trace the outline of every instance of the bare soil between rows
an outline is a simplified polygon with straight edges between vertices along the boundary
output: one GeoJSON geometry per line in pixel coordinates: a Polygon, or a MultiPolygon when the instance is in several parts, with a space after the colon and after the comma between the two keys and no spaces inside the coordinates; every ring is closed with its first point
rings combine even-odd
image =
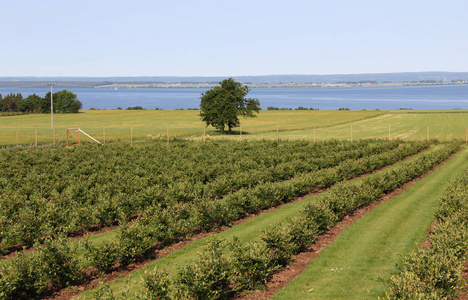
{"type": "MultiPolygon", "coordinates": [[[[306,269],[310,261],[318,256],[323,249],[337,239],[343,230],[381,204],[402,193],[416,182],[432,173],[452,157],[455,153],[424,175],[412,181],[405,184],[400,188],[384,196],[381,200],[363,208],[354,211],[344,217],[342,221],[320,237],[310,248],[310,250],[296,255],[291,265],[276,273],[272,277],[262,290],[254,291],[248,295],[238,294],[232,299],[268,299],[293,280],[302,272],[306,269]]],[[[178,242],[163,249],[155,247],[153,252],[148,255],[146,259],[132,264],[126,267],[121,267],[117,266],[112,273],[96,278],[98,271],[92,267],[84,270],[82,280],[67,288],[53,291],[41,299],[53,300],[51,299],[65,300],[70,299],[80,294],[85,291],[95,289],[101,283],[108,283],[115,279],[124,277],[131,273],[140,269],[155,260],[166,256],[185,247],[193,242],[226,230],[230,228],[226,226],[215,231],[199,233],[190,238],[186,238],[178,242]]],[[[291,203],[299,202],[306,198],[319,194],[328,189],[315,189],[310,193],[294,200],[263,211],[257,214],[251,214],[239,220],[232,222],[232,226],[240,224],[263,214],[271,212],[291,203]]],[[[375,170],[370,173],[363,174],[345,181],[353,181],[392,166],[394,164],[375,170]]],[[[404,161],[421,153],[421,151],[398,162],[404,161]]],[[[104,232],[110,229],[103,228],[104,232]]]]}
{"type": "MultiPolygon", "coordinates": [[[[465,286],[462,291],[458,298],[458,299],[463,300],[468,300],[468,286],[465,286]]],[[[468,283],[468,261],[465,261],[463,264],[464,269],[463,273],[463,277],[466,283],[467,281],[468,283]]]]}

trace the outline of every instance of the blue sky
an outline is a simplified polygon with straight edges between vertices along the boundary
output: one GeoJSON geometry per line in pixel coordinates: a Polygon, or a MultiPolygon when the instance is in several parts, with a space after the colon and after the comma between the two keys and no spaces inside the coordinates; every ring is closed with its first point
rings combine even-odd
{"type": "Polygon", "coordinates": [[[158,0],[154,1],[138,0],[124,1],[112,0],[0,0],[0,76],[219,76],[293,74],[337,74],[422,71],[468,71],[468,40],[466,30],[468,26],[468,0],[431,1],[410,0],[379,1],[373,0],[337,1],[217,0],[158,0]]]}

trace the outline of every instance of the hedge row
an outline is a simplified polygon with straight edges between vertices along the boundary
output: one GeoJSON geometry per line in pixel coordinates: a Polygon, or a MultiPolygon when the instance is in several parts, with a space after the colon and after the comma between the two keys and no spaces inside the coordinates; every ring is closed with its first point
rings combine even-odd
{"type": "Polygon", "coordinates": [[[401,264],[399,273],[390,277],[387,282],[388,288],[385,299],[453,299],[458,297],[461,290],[466,288],[466,283],[463,277],[463,262],[467,260],[468,242],[468,169],[463,176],[449,186],[441,200],[441,204],[436,213],[436,224],[428,238],[429,247],[417,249],[404,258],[401,264]]]}

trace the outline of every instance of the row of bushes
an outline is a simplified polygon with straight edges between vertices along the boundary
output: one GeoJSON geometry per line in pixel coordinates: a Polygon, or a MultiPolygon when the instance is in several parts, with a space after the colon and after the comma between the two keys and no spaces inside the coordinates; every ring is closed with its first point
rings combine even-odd
{"type": "MultiPolygon", "coordinates": [[[[127,265],[143,257],[152,246],[159,242],[169,244],[178,238],[198,230],[208,230],[214,226],[225,225],[247,213],[256,212],[275,205],[286,202],[298,196],[306,194],[312,189],[319,187],[327,187],[339,181],[368,172],[400,160],[406,156],[416,153],[427,147],[428,143],[410,143],[388,152],[350,161],[346,161],[334,168],[326,169],[302,175],[289,181],[261,184],[252,189],[243,189],[219,200],[212,200],[206,199],[197,203],[176,203],[170,206],[164,207],[157,205],[148,208],[144,215],[129,226],[124,220],[117,240],[97,245],[85,243],[87,262],[73,260],[69,262],[82,265],[78,269],[90,264],[103,272],[108,272],[115,266],[117,262],[121,265],[127,265]]],[[[30,265],[35,266],[36,255],[26,256],[20,254],[0,266],[2,274],[11,274],[1,279],[5,287],[4,294],[6,298],[17,298],[29,293],[40,293],[44,286],[54,282],[48,277],[34,276],[35,280],[31,285],[31,277],[25,276],[28,271],[19,267],[17,261],[23,259],[27,261],[32,260],[30,265]]],[[[70,272],[66,275],[74,278],[79,276],[79,272],[70,272]]],[[[69,281],[61,280],[62,284],[69,281]]]]}
{"type": "Polygon", "coordinates": [[[428,238],[429,247],[417,249],[404,258],[401,264],[399,273],[390,277],[387,282],[389,288],[384,299],[453,299],[458,297],[460,291],[466,287],[466,283],[463,277],[463,262],[467,260],[468,242],[468,170],[464,175],[449,186],[441,200],[441,204],[436,213],[436,224],[428,238]]]}
{"type": "Polygon", "coordinates": [[[67,243],[66,235],[60,234],[46,239],[42,245],[36,244],[37,251],[28,254],[20,253],[6,263],[3,263],[0,267],[0,299],[34,299],[42,293],[48,290],[52,287],[59,288],[68,286],[74,282],[78,277],[80,273],[80,268],[79,261],[77,257],[77,247],[67,243]]]}
{"type": "Polygon", "coordinates": [[[399,146],[400,142],[380,142],[364,141],[353,144],[332,142],[317,144],[299,142],[280,146],[270,143],[259,143],[240,145],[228,143],[217,146],[176,146],[169,149],[165,146],[136,149],[108,146],[102,148],[42,150],[39,154],[28,151],[9,151],[0,161],[0,222],[2,229],[0,236],[0,253],[12,245],[20,243],[30,247],[39,238],[58,230],[88,230],[96,225],[108,226],[123,214],[128,219],[133,215],[143,213],[147,207],[158,204],[168,206],[175,202],[190,202],[205,198],[216,199],[241,188],[249,188],[264,182],[272,182],[290,179],[298,174],[335,166],[342,161],[387,151],[399,146]]]}
{"type": "Polygon", "coordinates": [[[340,181],[354,177],[398,161],[409,155],[416,153],[427,147],[427,143],[417,143],[415,144],[408,144],[389,152],[352,161],[346,161],[337,167],[301,175],[288,181],[262,184],[250,189],[244,189],[229,195],[219,200],[213,201],[207,200],[196,203],[179,203],[168,207],[154,206],[150,208],[138,219],[131,225],[123,227],[121,235],[125,239],[120,239],[115,247],[101,246],[102,250],[96,250],[89,254],[94,266],[104,272],[109,271],[118,259],[115,253],[116,249],[128,249],[119,255],[129,263],[139,259],[143,255],[158,241],[169,245],[179,238],[200,230],[209,230],[215,227],[227,225],[247,214],[254,213],[290,201],[315,189],[328,187],[340,181]],[[106,262],[107,268],[102,268],[98,262],[106,262]]]}
{"type": "MultiPolygon", "coordinates": [[[[340,221],[349,212],[378,200],[385,194],[424,174],[459,148],[460,144],[454,143],[441,149],[424,154],[412,161],[403,163],[389,171],[383,171],[367,177],[359,183],[351,182],[339,184],[320,196],[317,201],[307,206],[295,217],[264,231],[261,237],[261,241],[242,244],[236,239],[230,243],[230,254],[228,258],[224,253],[223,241],[217,239],[213,240],[199,256],[198,260],[192,261],[181,268],[171,282],[166,273],[159,271],[147,272],[143,278],[143,284],[145,291],[136,298],[143,299],[224,299],[229,298],[231,294],[260,288],[275,271],[289,264],[294,255],[304,250],[316,240],[318,236],[340,221]]],[[[464,244],[465,251],[468,243],[465,235],[464,244]]]]}

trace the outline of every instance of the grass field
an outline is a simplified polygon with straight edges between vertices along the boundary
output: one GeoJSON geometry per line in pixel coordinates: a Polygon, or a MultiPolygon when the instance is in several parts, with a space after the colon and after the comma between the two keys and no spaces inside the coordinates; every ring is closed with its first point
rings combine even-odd
{"type": "MultiPolygon", "coordinates": [[[[311,139],[321,140],[333,138],[339,139],[382,138],[417,140],[432,138],[443,140],[458,138],[465,139],[468,114],[467,110],[452,110],[448,111],[261,111],[257,118],[249,119],[241,119],[241,128],[236,128],[234,136],[221,135],[210,126],[205,130],[210,139],[240,139],[240,131],[242,128],[242,140],[272,139],[311,139]]],[[[111,110],[107,111],[83,111],[78,114],[54,114],[55,141],[59,141],[67,128],[80,128],[100,141],[111,141],[122,140],[130,142],[131,135],[134,141],[141,142],[146,140],[149,135],[165,140],[168,131],[171,139],[178,137],[201,141],[203,137],[204,125],[200,120],[198,111],[188,110],[156,111],[152,110],[142,111],[126,111],[111,110]]],[[[54,136],[50,126],[50,115],[25,115],[25,116],[0,117],[0,145],[16,145],[17,141],[19,145],[35,144],[37,131],[38,144],[53,144],[54,136]]]]}

